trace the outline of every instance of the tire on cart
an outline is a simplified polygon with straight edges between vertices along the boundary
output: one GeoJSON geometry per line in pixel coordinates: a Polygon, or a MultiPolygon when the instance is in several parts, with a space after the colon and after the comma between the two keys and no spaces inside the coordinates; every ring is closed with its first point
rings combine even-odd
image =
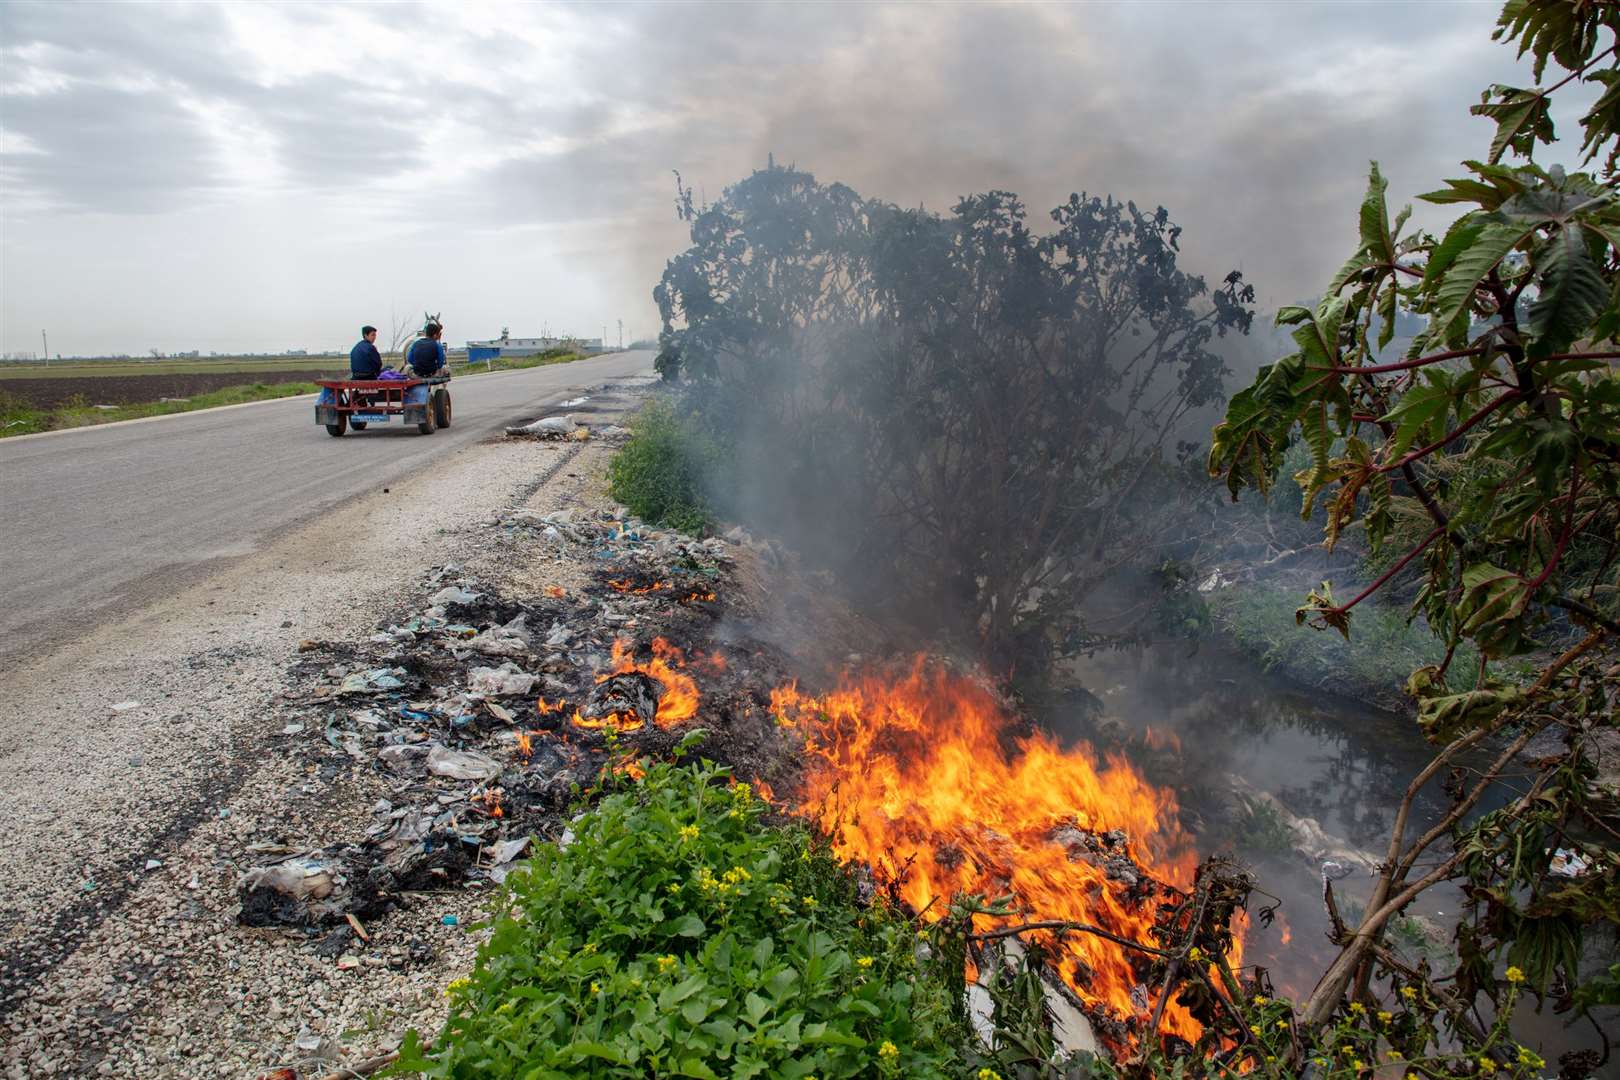
{"type": "Polygon", "coordinates": [[[350,421],[349,426],[353,431],[361,431],[365,430],[367,426],[367,422],[357,421],[350,421]]]}
{"type": "Polygon", "coordinates": [[[447,390],[441,387],[435,391],[432,397],[431,409],[437,428],[447,428],[451,426],[452,416],[452,408],[450,396],[447,390]]]}
{"type": "Polygon", "coordinates": [[[419,433],[423,435],[432,435],[437,427],[435,420],[435,410],[431,400],[422,407],[422,419],[417,426],[419,433]]]}
{"type": "Polygon", "coordinates": [[[340,437],[344,435],[347,425],[347,414],[342,412],[335,412],[336,422],[330,422],[325,424],[325,428],[328,434],[333,437],[340,437]]]}

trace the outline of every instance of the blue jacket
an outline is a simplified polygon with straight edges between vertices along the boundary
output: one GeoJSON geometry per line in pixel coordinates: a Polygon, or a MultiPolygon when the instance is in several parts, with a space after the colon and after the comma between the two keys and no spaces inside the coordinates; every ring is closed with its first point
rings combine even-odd
{"type": "Polygon", "coordinates": [[[426,378],[438,374],[447,362],[447,352],[443,342],[437,342],[429,338],[420,338],[413,345],[408,356],[408,363],[418,377],[426,378]]]}
{"type": "Polygon", "coordinates": [[[352,348],[350,355],[350,370],[351,378],[369,380],[377,378],[382,368],[382,359],[375,345],[363,339],[352,348]]]}

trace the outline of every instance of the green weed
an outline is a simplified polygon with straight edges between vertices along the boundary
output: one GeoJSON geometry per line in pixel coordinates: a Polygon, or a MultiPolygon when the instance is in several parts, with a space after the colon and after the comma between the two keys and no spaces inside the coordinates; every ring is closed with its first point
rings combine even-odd
{"type": "Polygon", "coordinates": [[[765,805],[719,767],[644,763],[647,773],[576,821],[570,846],[545,845],[510,878],[495,903],[492,932],[469,977],[450,983],[451,1015],[429,1055],[414,1030],[407,1035],[397,1069],[439,1077],[819,1077],[928,1077],[949,1075],[966,1032],[951,1019],[949,983],[924,972],[915,925],[879,898],[861,903],[856,880],[798,825],[767,827],[765,805]]]}
{"type": "Polygon", "coordinates": [[[637,516],[651,523],[672,527],[692,534],[712,526],[715,517],[705,489],[721,458],[720,449],[689,420],[664,401],[653,401],[644,406],[632,422],[633,437],[616,455],[610,465],[610,494],[637,516]]]}

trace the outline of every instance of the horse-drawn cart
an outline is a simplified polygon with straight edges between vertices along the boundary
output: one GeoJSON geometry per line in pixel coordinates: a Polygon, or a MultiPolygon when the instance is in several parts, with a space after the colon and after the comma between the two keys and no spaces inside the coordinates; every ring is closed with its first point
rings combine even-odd
{"type": "Polygon", "coordinates": [[[317,380],[323,391],[315,407],[315,419],[332,437],[340,437],[349,429],[362,431],[372,424],[390,423],[397,416],[403,424],[415,424],[420,434],[432,434],[437,428],[450,426],[452,417],[451,400],[447,385],[448,375],[428,378],[411,378],[392,380],[317,380]]]}

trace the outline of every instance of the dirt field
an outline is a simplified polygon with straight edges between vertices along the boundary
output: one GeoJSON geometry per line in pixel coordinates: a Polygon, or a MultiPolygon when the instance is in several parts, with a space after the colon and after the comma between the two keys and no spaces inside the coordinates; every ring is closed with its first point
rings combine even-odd
{"type": "Polygon", "coordinates": [[[158,401],[162,398],[185,398],[230,386],[302,382],[342,375],[347,369],[347,363],[334,361],[331,367],[306,367],[299,369],[272,368],[218,372],[144,374],[70,375],[49,377],[7,378],[0,380],[0,392],[21,399],[36,408],[47,409],[71,404],[76,398],[89,405],[119,405],[158,401]]]}

